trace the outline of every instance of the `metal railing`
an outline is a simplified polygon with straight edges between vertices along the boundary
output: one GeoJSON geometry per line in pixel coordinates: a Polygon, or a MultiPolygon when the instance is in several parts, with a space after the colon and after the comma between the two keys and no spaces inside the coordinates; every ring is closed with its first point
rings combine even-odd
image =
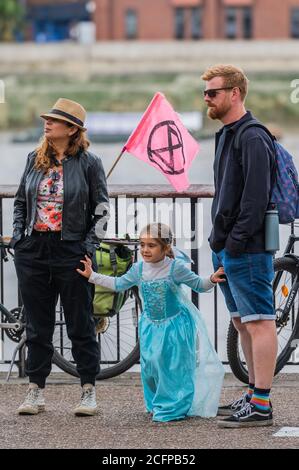
{"type": "MultiPolygon", "coordinates": [[[[184,227],[185,233],[189,233],[190,255],[193,261],[192,270],[198,274],[200,273],[199,252],[199,232],[198,234],[199,220],[198,205],[205,199],[209,199],[213,198],[215,188],[211,185],[192,185],[185,192],[177,193],[169,185],[109,185],[109,193],[112,210],[112,216],[110,220],[108,229],[116,236],[121,236],[127,233],[128,219],[128,213],[130,213],[130,232],[137,234],[144,224],[144,216],[147,209],[150,213],[150,217],[146,222],[151,222],[161,220],[159,209],[160,205],[167,201],[168,205],[168,214],[171,218],[168,221],[172,227],[175,235],[177,232],[179,224],[186,224],[182,217],[182,212],[180,212],[180,220],[178,220],[177,213],[177,209],[180,203],[184,203],[185,212],[184,217],[188,219],[188,227],[184,227]],[[143,210],[140,210],[140,203],[143,202],[143,210]],[[188,211],[188,217],[186,217],[186,206],[188,211]]],[[[18,186],[8,185],[0,185],[0,234],[3,234],[3,220],[4,210],[3,203],[5,199],[12,199],[16,192],[18,186]]],[[[219,335],[219,324],[218,307],[219,303],[218,294],[219,288],[214,288],[213,307],[213,340],[216,351],[218,351],[219,335]]],[[[5,282],[4,275],[3,262],[1,259],[0,270],[0,301],[5,304],[5,282]]],[[[195,305],[199,306],[199,297],[197,293],[192,292],[192,300],[195,305]]],[[[10,362],[10,358],[0,357],[0,364],[6,364],[10,362]]],[[[21,357],[16,362],[20,370],[24,370],[23,364],[19,365],[21,357]]],[[[6,339],[2,331],[1,339],[3,344],[6,339]]],[[[19,303],[19,296],[16,291],[16,303],[19,303]]],[[[228,364],[227,360],[222,360],[223,364],[228,364]]],[[[3,235],[9,235],[8,232],[3,235]]]]}
{"type": "MultiPolygon", "coordinates": [[[[186,206],[189,213],[187,218],[189,226],[187,230],[193,235],[189,238],[190,248],[190,255],[194,262],[192,266],[193,271],[199,274],[198,237],[198,213],[197,208],[202,198],[212,198],[214,193],[214,186],[204,185],[191,185],[187,191],[180,193],[175,192],[169,185],[109,185],[109,193],[113,217],[111,217],[108,229],[116,237],[120,236],[127,232],[128,223],[130,226],[130,232],[137,236],[138,232],[141,228],[141,218],[144,222],[146,209],[152,214],[147,218],[146,223],[161,219],[159,212],[159,205],[167,200],[168,204],[168,214],[170,218],[169,222],[175,234],[179,222],[177,217],[176,209],[183,200],[186,213],[186,206]],[[126,215],[124,222],[124,212],[130,213],[130,221],[126,215]],[[144,206],[140,209],[141,202],[144,206]],[[123,208],[125,203],[126,209],[123,208]]],[[[18,186],[9,185],[5,186],[0,186],[0,233],[3,234],[3,221],[4,209],[3,204],[5,199],[13,199],[18,186]]],[[[0,301],[5,304],[5,283],[3,266],[3,262],[1,259],[0,272],[0,301]]],[[[217,295],[214,299],[214,341],[216,349],[218,344],[217,331],[218,316],[217,313],[217,295]]],[[[192,301],[198,306],[198,294],[192,292],[192,301]]],[[[9,358],[0,359],[1,364],[10,362],[9,358]]],[[[16,291],[16,303],[19,302],[19,296],[16,291]]],[[[2,332],[2,342],[6,339],[2,332]]],[[[183,224],[182,219],[179,224],[183,224]]]]}

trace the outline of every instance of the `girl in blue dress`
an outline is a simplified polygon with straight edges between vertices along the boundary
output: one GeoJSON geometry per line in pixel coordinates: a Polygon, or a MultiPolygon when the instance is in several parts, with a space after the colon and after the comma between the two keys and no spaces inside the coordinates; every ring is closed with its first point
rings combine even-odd
{"type": "Polygon", "coordinates": [[[141,375],[146,409],[152,416],[153,421],[164,422],[183,419],[188,416],[215,417],[217,413],[224,372],[223,366],[209,338],[206,326],[201,314],[186,295],[182,286],[186,285],[196,292],[200,293],[210,291],[217,283],[226,281],[222,278],[224,272],[222,267],[207,279],[201,278],[189,269],[187,263],[191,261],[187,256],[171,247],[173,237],[169,227],[160,223],[150,224],[140,232],[140,245],[143,261],[135,263],[127,273],[120,277],[105,276],[92,271],[91,260],[87,257],[83,260],[84,270],[76,269],[80,274],[88,278],[90,282],[117,291],[124,291],[135,285],[138,286],[143,299],[143,311],[139,321],[141,375]],[[179,253],[177,258],[173,252],[179,253]]]}

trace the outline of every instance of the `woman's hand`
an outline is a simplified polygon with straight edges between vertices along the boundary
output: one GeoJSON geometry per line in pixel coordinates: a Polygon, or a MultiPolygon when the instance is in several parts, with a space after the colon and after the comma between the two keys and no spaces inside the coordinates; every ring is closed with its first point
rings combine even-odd
{"type": "Polygon", "coordinates": [[[226,278],[225,274],[224,269],[223,267],[220,267],[217,271],[210,276],[210,280],[214,283],[221,283],[226,282],[226,278]]]}
{"type": "Polygon", "coordinates": [[[87,278],[89,278],[91,275],[93,271],[92,270],[92,262],[90,258],[86,255],[85,256],[85,260],[80,260],[80,261],[84,266],[84,270],[76,269],[77,272],[83,276],[87,278]]]}

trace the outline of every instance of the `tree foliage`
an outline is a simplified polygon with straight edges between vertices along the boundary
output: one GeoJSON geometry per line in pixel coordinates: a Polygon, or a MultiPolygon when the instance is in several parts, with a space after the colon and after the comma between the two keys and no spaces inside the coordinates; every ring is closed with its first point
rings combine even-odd
{"type": "Polygon", "coordinates": [[[15,34],[20,27],[21,29],[23,25],[23,21],[25,14],[25,10],[23,4],[21,0],[0,0],[0,41],[10,41],[14,39],[15,34]]]}

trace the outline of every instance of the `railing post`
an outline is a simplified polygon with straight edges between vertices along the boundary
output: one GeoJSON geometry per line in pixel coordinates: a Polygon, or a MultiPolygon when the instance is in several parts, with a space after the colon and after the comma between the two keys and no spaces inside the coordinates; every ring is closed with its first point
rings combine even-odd
{"type": "MultiPolygon", "coordinates": [[[[4,302],[4,279],[3,260],[1,255],[0,258],[0,300],[3,305],[4,302]]],[[[3,199],[0,195],[0,235],[3,235],[3,199]]],[[[1,348],[0,357],[2,357],[4,348],[4,342],[3,344],[4,336],[4,332],[2,329],[1,334],[1,348]]],[[[2,312],[0,316],[1,321],[3,321],[3,317],[2,312]]]]}
{"type": "MultiPolygon", "coordinates": [[[[0,297],[1,303],[4,303],[4,289],[3,262],[2,256],[1,255],[0,266],[0,297]]],[[[4,198],[0,197],[0,235],[3,235],[3,199],[4,198]]]]}
{"type": "MultiPolygon", "coordinates": [[[[191,267],[193,271],[197,274],[199,274],[199,258],[198,235],[197,205],[198,199],[193,197],[190,199],[191,203],[191,258],[194,262],[191,267]]],[[[199,308],[199,297],[196,292],[192,291],[192,302],[199,308]]]]}
{"type": "MultiPolygon", "coordinates": [[[[118,197],[115,197],[115,236],[118,237],[119,235],[119,210],[118,204],[119,200],[118,197]]],[[[118,314],[117,316],[117,321],[116,319],[117,325],[117,333],[116,331],[117,339],[117,361],[121,360],[120,359],[121,354],[120,345],[120,319],[118,314]]]]}
{"type": "Polygon", "coordinates": [[[214,289],[214,346],[217,353],[218,351],[218,287],[217,285],[214,289]]]}

